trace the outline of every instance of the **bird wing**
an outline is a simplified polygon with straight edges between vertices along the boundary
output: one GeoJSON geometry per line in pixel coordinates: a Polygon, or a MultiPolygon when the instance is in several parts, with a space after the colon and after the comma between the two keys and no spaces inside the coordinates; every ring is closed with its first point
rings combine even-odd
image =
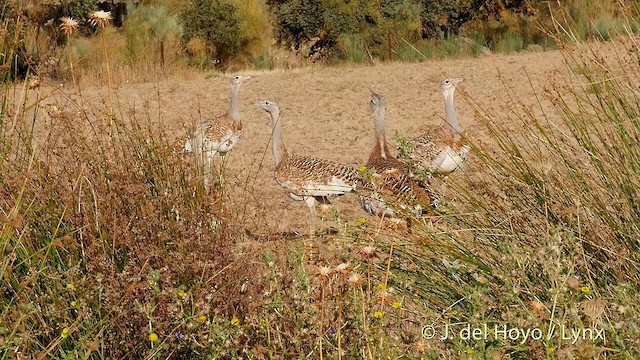
{"type": "Polygon", "coordinates": [[[307,196],[333,196],[340,195],[355,190],[358,183],[362,178],[357,170],[349,166],[326,160],[312,158],[299,156],[289,156],[286,161],[281,162],[276,169],[275,173],[276,181],[290,192],[300,195],[307,196]]]}
{"type": "Polygon", "coordinates": [[[359,190],[359,201],[362,208],[369,213],[391,217],[398,216],[399,213],[405,213],[411,208],[416,215],[421,215],[424,209],[432,203],[429,194],[410,178],[406,165],[397,159],[371,158],[367,164],[367,186],[362,187],[363,189],[359,190]]]}

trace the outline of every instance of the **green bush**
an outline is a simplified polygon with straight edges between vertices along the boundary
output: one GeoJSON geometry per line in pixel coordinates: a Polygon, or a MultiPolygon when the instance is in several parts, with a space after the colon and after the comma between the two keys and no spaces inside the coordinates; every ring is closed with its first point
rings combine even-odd
{"type": "Polygon", "coordinates": [[[324,52],[329,55],[342,59],[355,59],[360,62],[367,56],[366,51],[386,54],[378,48],[387,46],[387,34],[390,30],[394,36],[414,38],[420,29],[419,8],[414,2],[408,0],[398,1],[361,1],[339,2],[324,0],[269,0],[275,19],[275,34],[278,41],[288,47],[299,49],[309,46],[308,56],[320,52],[324,52]],[[361,53],[355,55],[354,50],[361,53]]]}
{"type": "Polygon", "coordinates": [[[239,55],[248,41],[247,35],[242,32],[241,25],[241,21],[238,15],[236,7],[233,3],[223,0],[189,0],[188,4],[183,10],[181,14],[181,18],[184,25],[184,37],[186,42],[196,39],[201,39],[205,42],[207,47],[205,52],[211,59],[217,61],[220,66],[226,66],[233,59],[239,55]]]}

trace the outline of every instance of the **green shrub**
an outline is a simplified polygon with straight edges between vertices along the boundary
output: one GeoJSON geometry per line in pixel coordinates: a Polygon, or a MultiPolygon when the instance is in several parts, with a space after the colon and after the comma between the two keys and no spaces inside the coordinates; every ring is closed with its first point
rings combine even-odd
{"type": "Polygon", "coordinates": [[[236,7],[232,2],[225,0],[189,0],[186,7],[182,10],[181,17],[184,27],[184,36],[187,43],[193,39],[202,39],[206,44],[206,48],[205,53],[211,58],[219,62],[219,66],[226,66],[229,62],[240,54],[244,46],[248,40],[247,35],[242,32],[241,25],[241,21],[238,15],[236,7]]]}
{"type": "Polygon", "coordinates": [[[340,59],[354,59],[361,61],[372,53],[386,54],[388,31],[398,37],[415,38],[420,29],[419,8],[414,2],[408,0],[398,1],[362,1],[340,2],[317,0],[269,0],[275,19],[275,34],[278,41],[288,47],[299,49],[308,45],[310,56],[319,51],[340,59]]]}

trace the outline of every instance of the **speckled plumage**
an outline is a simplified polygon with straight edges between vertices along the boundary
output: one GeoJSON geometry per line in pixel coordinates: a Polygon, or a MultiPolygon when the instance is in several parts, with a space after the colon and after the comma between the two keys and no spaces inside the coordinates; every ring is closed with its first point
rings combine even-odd
{"type": "Polygon", "coordinates": [[[299,196],[330,197],[340,195],[355,190],[358,184],[362,182],[362,176],[357,169],[346,165],[331,161],[302,156],[290,155],[286,152],[274,172],[276,181],[290,193],[299,196]]]}
{"type": "Polygon", "coordinates": [[[219,153],[223,156],[237,145],[242,135],[242,123],[240,119],[240,114],[238,100],[238,96],[240,85],[252,76],[236,75],[230,79],[230,109],[228,113],[210,119],[199,123],[195,127],[189,134],[184,145],[184,151],[188,153],[193,152],[197,161],[204,166],[204,186],[208,189],[211,175],[212,161],[214,154],[219,153]]]}
{"type": "Polygon", "coordinates": [[[349,192],[355,191],[358,186],[363,183],[363,176],[357,169],[337,162],[309,157],[289,154],[284,145],[282,138],[279,104],[271,100],[262,100],[255,103],[269,114],[273,126],[272,141],[272,147],[275,165],[274,177],[276,181],[288,194],[292,199],[305,202],[309,208],[312,218],[310,226],[310,234],[314,233],[317,203],[328,204],[331,197],[339,196],[349,192]]]}
{"type": "Polygon", "coordinates": [[[218,152],[225,153],[233,149],[238,142],[242,135],[242,125],[238,105],[238,94],[240,85],[252,77],[241,75],[236,75],[230,79],[230,111],[220,116],[214,117],[209,120],[199,123],[190,133],[189,138],[185,144],[185,151],[190,152],[202,148],[203,152],[212,155],[218,152]]]}
{"type": "Polygon", "coordinates": [[[426,190],[410,178],[407,165],[390,154],[386,140],[384,120],[386,109],[384,97],[373,92],[370,103],[374,119],[374,145],[366,165],[366,169],[368,183],[367,192],[361,193],[358,198],[362,208],[369,213],[387,217],[397,217],[403,213],[412,212],[416,215],[421,215],[424,209],[431,204],[431,198],[426,190]]]}
{"type": "Polygon", "coordinates": [[[413,168],[425,170],[432,174],[448,174],[458,169],[464,163],[471,149],[469,145],[465,144],[465,139],[458,123],[453,100],[456,85],[464,80],[460,78],[445,79],[440,85],[440,89],[445,99],[445,110],[447,121],[446,126],[433,126],[427,129],[424,134],[413,139],[410,143],[410,151],[408,160],[413,168]]]}

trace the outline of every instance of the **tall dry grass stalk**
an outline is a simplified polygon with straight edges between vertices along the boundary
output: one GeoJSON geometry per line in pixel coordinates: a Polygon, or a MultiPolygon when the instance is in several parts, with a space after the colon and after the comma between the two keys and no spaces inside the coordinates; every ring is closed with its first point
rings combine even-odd
{"type": "Polygon", "coordinates": [[[110,23],[112,19],[110,12],[102,11],[93,11],[89,16],[90,20],[89,20],[92,25],[101,29],[101,36],[102,42],[103,52],[108,83],[109,103],[109,113],[110,117],[114,117],[113,105],[112,92],[113,86],[110,66],[109,63],[109,56],[106,43],[106,32],[105,30],[110,23]]]}

